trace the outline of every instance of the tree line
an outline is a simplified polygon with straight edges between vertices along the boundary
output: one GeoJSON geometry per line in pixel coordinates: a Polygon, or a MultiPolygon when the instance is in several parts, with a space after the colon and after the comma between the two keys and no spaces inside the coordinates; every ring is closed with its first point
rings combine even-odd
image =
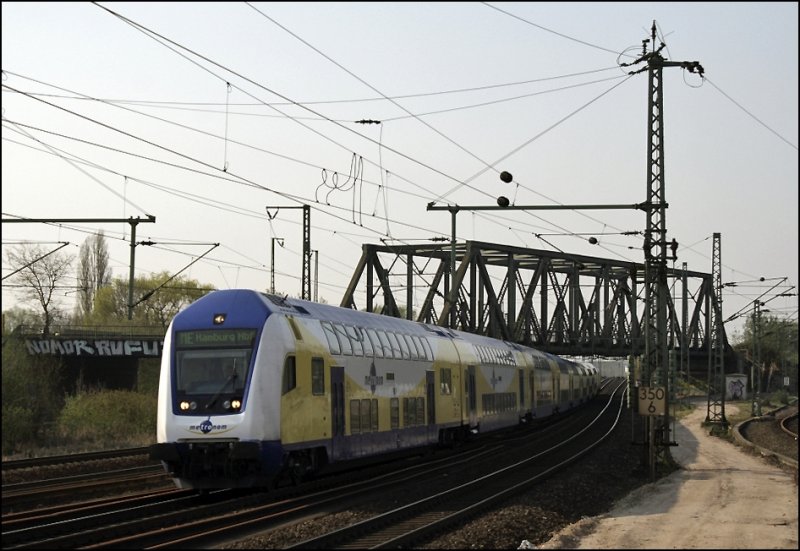
{"type": "Polygon", "coordinates": [[[55,326],[63,325],[111,326],[115,325],[158,326],[166,328],[173,317],[185,306],[211,291],[213,287],[184,276],[175,277],[164,271],[133,278],[134,304],[128,320],[129,278],[112,277],[107,244],[103,231],[99,231],[86,238],[80,247],[77,259],[77,276],[72,273],[76,257],[59,249],[48,251],[41,244],[23,243],[10,248],[6,254],[6,260],[12,270],[4,279],[4,284],[16,288],[23,305],[3,311],[3,333],[21,326],[32,327],[44,334],[50,334],[55,326]],[[65,298],[74,293],[77,298],[71,311],[65,305],[65,298]]]}

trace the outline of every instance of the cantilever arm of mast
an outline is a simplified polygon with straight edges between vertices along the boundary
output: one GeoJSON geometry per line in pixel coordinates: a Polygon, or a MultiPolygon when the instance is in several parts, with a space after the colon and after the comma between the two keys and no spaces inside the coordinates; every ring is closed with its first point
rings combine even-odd
{"type": "Polygon", "coordinates": [[[625,209],[646,210],[655,208],[668,207],[668,203],[648,203],[622,204],[604,204],[552,205],[509,205],[505,206],[497,205],[466,206],[454,205],[436,205],[431,201],[427,206],[427,210],[432,211],[439,210],[443,210],[452,212],[462,210],[582,210],[625,209]]]}

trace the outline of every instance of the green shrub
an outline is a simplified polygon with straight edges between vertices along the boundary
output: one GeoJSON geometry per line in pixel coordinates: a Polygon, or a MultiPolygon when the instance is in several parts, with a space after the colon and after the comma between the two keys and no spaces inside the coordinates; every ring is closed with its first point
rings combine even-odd
{"type": "Polygon", "coordinates": [[[776,391],[772,394],[772,400],[776,402],[784,405],[788,405],[789,401],[789,396],[787,391],[783,389],[776,391]]]}
{"type": "Polygon", "coordinates": [[[2,452],[4,456],[20,451],[25,447],[40,445],[47,437],[48,427],[52,426],[63,404],[62,385],[63,371],[61,363],[58,358],[29,355],[22,340],[9,337],[2,345],[2,452]]]}
{"type": "Polygon", "coordinates": [[[34,419],[35,415],[33,409],[11,404],[7,405],[3,403],[2,410],[2,452],[3,456],[10,456],[20,451],[21,445],[30,441],[36,427],[34,419]]]}
{"type": "Polygon", "coordinates": [[[58,420],[58,431],[61,439],[75,443],[98,444],[104,447],[127,447],[132,442],[146,442],[154,439],[156,427],[156,411],[157,397],[136,392],[119,390],[94,390],[77,394],[68,398],[58,420]]]}
{"type": "Polygon", "coordinates": [[[160,359],[148,359],[139,359],[137,378],[137,391],[144,394],[149,394],[156,396],[158,392],[158,388],[160,373],[160,359]]]}

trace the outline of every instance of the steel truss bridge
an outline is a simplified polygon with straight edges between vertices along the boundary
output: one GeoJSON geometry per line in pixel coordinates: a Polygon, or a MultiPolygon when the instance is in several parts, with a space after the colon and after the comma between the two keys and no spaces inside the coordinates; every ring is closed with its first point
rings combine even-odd
{"type": "MultiPolygon", "coordinates": [[[[456,243],[456,277],[450,278],[451,244],[405,245],[363,244],[361,257],[341,302],[341,306],[453,328],[531,346],[559,355],[610,356],[638,355],[644,353],[645,264],[475,241],[456,243]],[[364,289],[365,304],[356,301],[357,288],[364,289]],[[448,301],[452,284],[457,291],[456,300],[448,301]]],[[[721,315],[713,287],[712,274],[667,268],[671,292],[668,298],[668,348],[692,352],[708,353],[712,307],[721,315]]]]}

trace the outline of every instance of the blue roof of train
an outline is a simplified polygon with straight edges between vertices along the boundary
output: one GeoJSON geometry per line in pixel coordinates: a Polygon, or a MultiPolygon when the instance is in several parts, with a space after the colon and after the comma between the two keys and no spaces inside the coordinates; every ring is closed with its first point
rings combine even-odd
{"type": "Polygon", "coordinates": [[[218,314],[226,314],[225,327],[252,327],[262,325],[272,312],[279,312],[300,317],[307,316],[316,319],[332,321],[355,325],[364,325],[365,319],[370,318],[369,325],[374,327],[421,334],[431,332],[444,336],[456,336],[454,332],[441,327],[342,307],[308,301],[292,297],[270,294],[248,289],[230,289],[213,291],[194,302],[174,317],[173,330],[222,328],[213,324],[213,317],[218,314]]]}
{"type": "MultiPolygon", "coordinates": [[[[371,327],[418,334],[436,334],[443,337],[460,338],[475,344],[489,344],[496,345],[501,342],[510,347],[523,350],[531,349],[514,343],[476,334],[446,328],[435,325],[408,320],[285,296],[270,294],[248,289],[231,289],[214,291],[195,301],[175,317],[173,323],[173,330],[221,329],[213,323],[214,316],[221,313],[226,315],[224,327],[236,328],[262,326],[271,313],[278,312],[301,317],[306,316],[316,319],[363,326],[367,317],[371,327]]],[[[559,357],[542,351],[545,356],[559,359],[559,357]]]]}
{"type": "Polygon", "coordinates": [[[263,324],[272,311],[258,292],[250,290],[235,289],[215,291],[203,296],[176,315],[173,321],[173,329],[177,331],[222,328],[214,323],[214,317],[220,314],[225,314],[224,327],[236,328],[245,327],[257,327],[263,324]]]}

